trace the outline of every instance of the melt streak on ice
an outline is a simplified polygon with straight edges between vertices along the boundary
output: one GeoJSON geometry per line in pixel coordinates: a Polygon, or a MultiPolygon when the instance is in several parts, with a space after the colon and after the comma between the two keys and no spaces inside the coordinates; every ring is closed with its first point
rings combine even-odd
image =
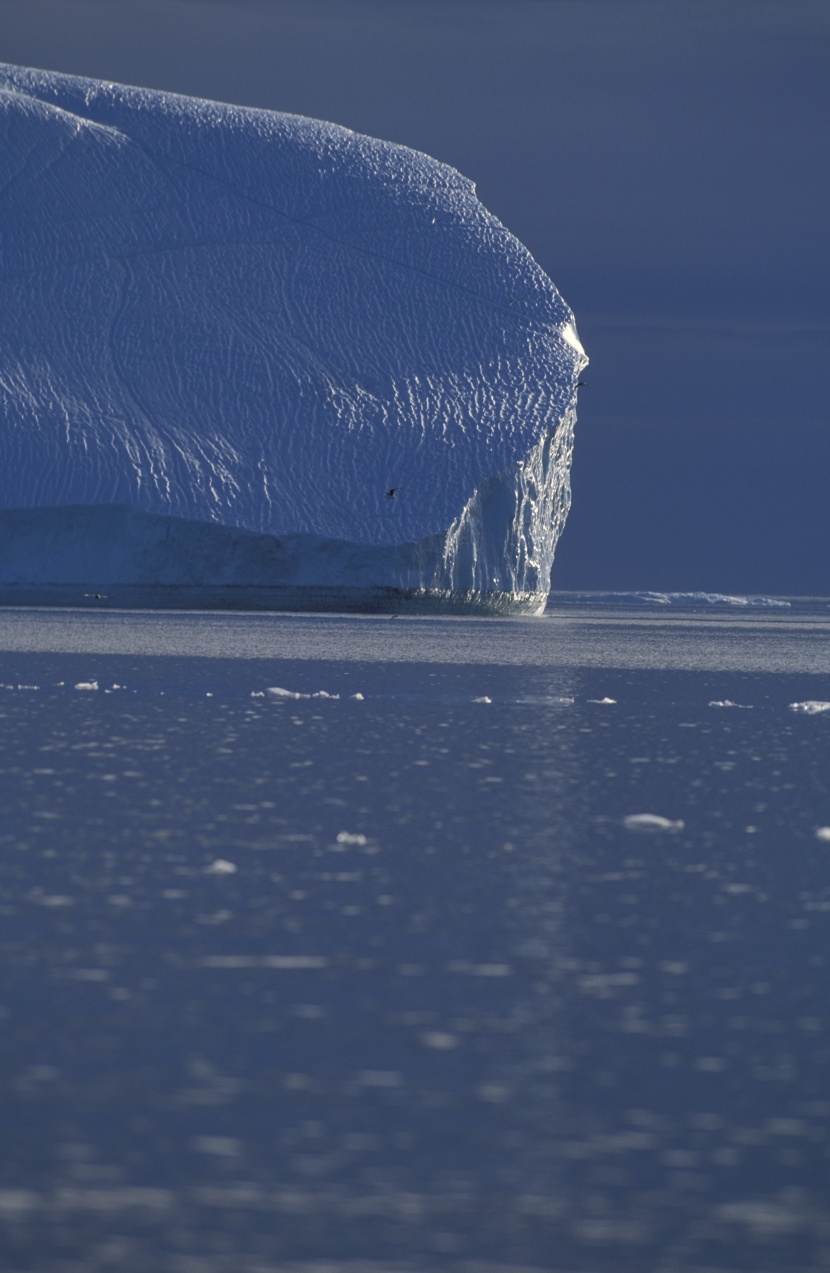
{"type": "Polygon", "coordinates": [[[538,599],[547,593],[555,544],[567,513],[576,378],[586,362],[569,309],[530,254],[477,200],[472,181],[426,155],[319,121],[21,68],[0,65],[0,331],[0,519],[4,533],[0,584],[211,584],[402,590],[538,599]]]}

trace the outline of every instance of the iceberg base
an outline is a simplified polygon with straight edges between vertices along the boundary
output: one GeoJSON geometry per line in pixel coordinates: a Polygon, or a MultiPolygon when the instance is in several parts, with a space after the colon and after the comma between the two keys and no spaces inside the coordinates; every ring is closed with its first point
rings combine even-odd
{"type": "Polygon", "coordinates": [[[228,584],[224,585],[150,584],[119,584],[95,585],[79,583],[0,584],[0,607],[48,607],[168,610],[188,610],[410,614],[486,615],[490,616],[539,615],[545,608],[548,594],[538,593],[457,591],[380,587],[228,584]]]}
{"type": "Polygon", "coordinates": [[[501,579],[484,589],[447,586],[439,569],[445,539],[438,535],[416,544],[370,545],[306,535],[267,535],[225,526],[151,514],[122,504],[0,510],[0,606],[42,606],[158,609],[477,614],[537,614],[545,607],[547,591],[506,587],[501,579]]]}

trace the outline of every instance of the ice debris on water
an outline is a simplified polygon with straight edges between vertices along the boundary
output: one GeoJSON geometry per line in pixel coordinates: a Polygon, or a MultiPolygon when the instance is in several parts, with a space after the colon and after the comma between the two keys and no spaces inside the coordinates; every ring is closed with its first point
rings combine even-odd
{"type": "Polygon", "coordinates": [[[789,710],[800,714],[815,715],[822,714],[830,711],[830,701],[812,700],[806,700],[789,704],[789,710]]]}
{"type": "MultiPolygon", "coordinates": [[[[267,687],[265,693],[275,699],[289,699],[293,700],[308,699],[339,699],[340,695],[322,690],[311,693],[306,693],[294,691],[280,687],[267,687]]],[[[252,694],[253,697],[258,695],[252,694]]]]}
{"type": "Polygon", "coordinates": [[[817,828],[815,834],[816,839],[821,841],[830,842],[830,826],[822,826],[817,828]]]}
{"type": "Polygon", "coordinates": [[[650,590],[637,592],[612,592],[572,593],[564,595],[562,599],[567,605],[586,601],[594,604],[636,606],[670,606],[684,608],[710,607],[715,608],[749,608],[776,609],[791,608],[791,602],[785,599],[758,595],[745,596],[702,592],[662,592],[650,590]]]}
{"type": "Polygon", "coordinates": [[[684,821],[680,819],[674,820],[659,815],[647,813],[629,815],[624,818],[624,825],[627,830],[654,832],[678,832],[684,828],[684,821]]]}
{"type": "Polygon", "coordinates": [[[336,844],[344,846],[351,845],[360,846],[364,846],[368,843],[366,835],[358,833],[350,833],[346,831],[340,831],[336,837],[336,844]]]}
{"type": "Polygon", "coordinates": [[[708,707],[717,708],[753,709],[753,705],[741,704],[731,700],[725,699],[723,700],[713,700],[708,703],[708,707]]]}
{"type": "Polygon", "coordinates": [[[481,696],[472,698],[472,702],[476,703],[491,704],[493,700],[488,696],[481,696]]]}
{"type": "Polygon", "coordinates": [[[589,703],[601,705],[609,705],[616,704],[617,700],[606,696],[601,699],[588,699],[587,702],[589,703]]]}
{"type": "Polygon", "coordinates": [[[205,874],[224,875],[236,874],[239,868],[233,863],[225,859],[217,858],[205,868],[205,874]]]}
{"type": "Polygon", "coordinates": [[[89,691],[94,691],[99,689],[99,684],[95,679],[87,682],[82,682],[76,683],[74,687],[76,690],[89,691]]]}

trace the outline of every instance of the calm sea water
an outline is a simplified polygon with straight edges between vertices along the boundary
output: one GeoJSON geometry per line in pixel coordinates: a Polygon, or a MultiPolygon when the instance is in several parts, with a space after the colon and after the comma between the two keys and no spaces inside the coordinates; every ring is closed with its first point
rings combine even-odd
{"type": "Polygon", "coordinates": [[[830,829],[830,713],[792,710],[790,704],[830,700],[830,611],[823,602],[778,611],[712,612],[561,607],[539,621],[0,611],[0,1265],[4,1270],[247,1273],[295,1270],[605,1273],[800,1272],[830,1268],[830,829]]]}

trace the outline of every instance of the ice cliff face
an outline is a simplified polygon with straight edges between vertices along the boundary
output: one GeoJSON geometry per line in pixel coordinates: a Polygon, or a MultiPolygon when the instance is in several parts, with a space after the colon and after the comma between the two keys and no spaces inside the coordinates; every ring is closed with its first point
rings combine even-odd
{"type": "MultiPolygon", "coordinates": [[[[318,121],[0,65],[0,509],[36,510],[73,529],[71,560],[80,583],[107,582],[100,535],[126,535],[117,572],[144,571],[142,536],[158,537],[159,518],[214,524],[213,533],[245,531],[307,545],[306,587],[315,587],[315,562],[340,560],[332,585],[462,594],[545,595],[555,546],[569,503],[568,480],[576,378],[585,361],[568,307],[525,249],[477,200],[470,180],[424,155],[318,121]],[[102,510],[91,519],[68,516],[77,507],[102,510]],[[110,517],[109,506],[128,507],[131,517],[110,517]]],[[[0,583],[67,573],[60,534],[49,559],[31,520],[6,516],[0,583]]],[[[175,558],[171,545],[165,570],[194,585],[207,558],[175,558]]]]}

